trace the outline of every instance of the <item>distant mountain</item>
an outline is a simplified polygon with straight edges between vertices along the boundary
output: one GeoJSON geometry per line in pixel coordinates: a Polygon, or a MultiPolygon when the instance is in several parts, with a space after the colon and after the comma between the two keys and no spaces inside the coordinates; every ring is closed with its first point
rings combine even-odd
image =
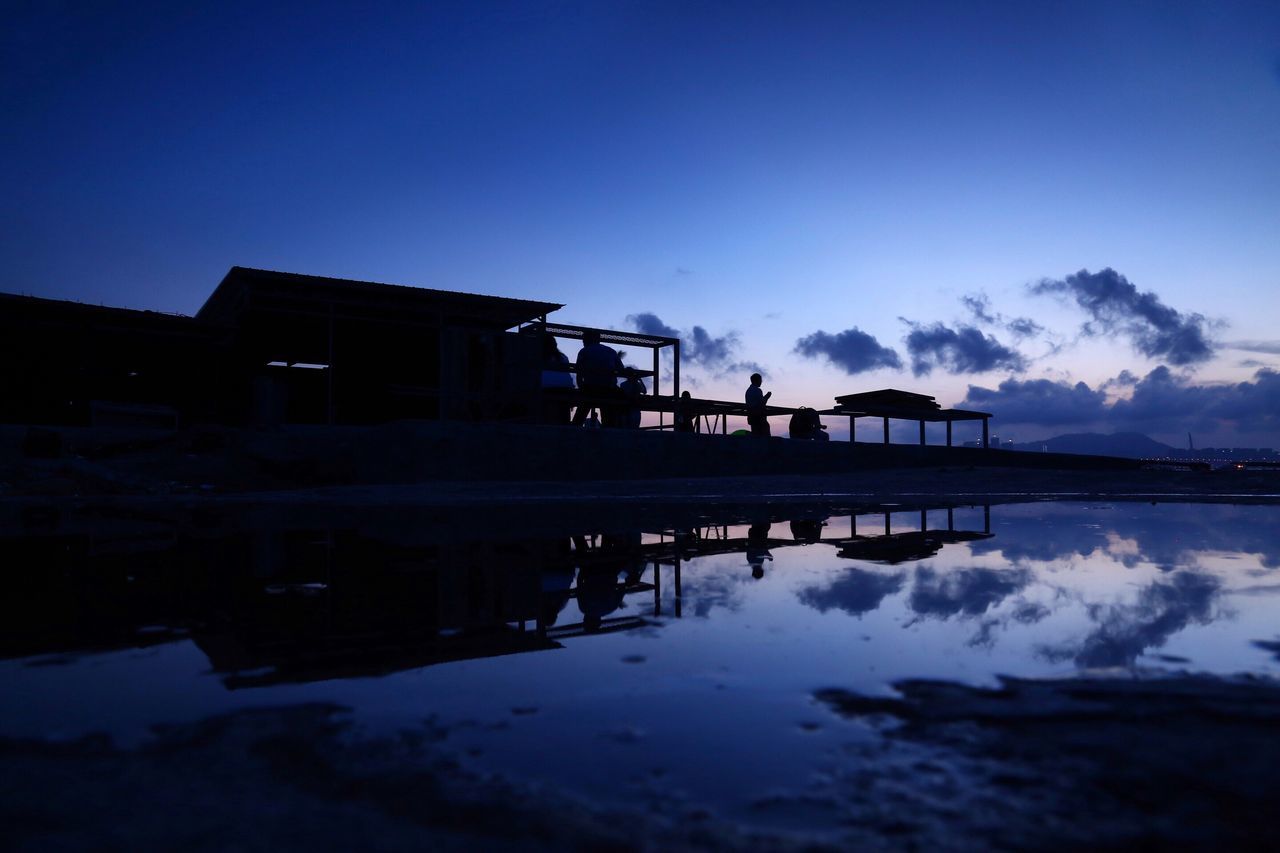
{"type": "Polygon", "coordinates": [[[1154,440],[1141,433],[1126,432],[1110,434],[1088,433],[1067,434],[1041,441],[1006,445],[1007,449],[1032,452],[1040,452],[1046,449],[1050,452],[1077,454],[1103,455],[1138,458],[1167,456],[1178,452],[1176,448],[1154,440]]]}

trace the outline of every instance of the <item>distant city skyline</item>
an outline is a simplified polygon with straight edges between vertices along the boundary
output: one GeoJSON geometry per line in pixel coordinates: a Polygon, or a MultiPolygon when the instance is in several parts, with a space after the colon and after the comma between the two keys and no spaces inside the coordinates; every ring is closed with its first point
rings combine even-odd
{"type": "Polygon", "coordinates": [[[4,139],[0,291],[192,314],[232,264],[567,303],[561,321],[681,336],[683,383],[697,395],[738,400],[757,368],[778,405],[826,407],[834,395],[888,386],[933,395],[943,404],[996,412],[992,430],[1024,442],[1077,431],[1140,431],[1171,445],[1280,447],[1280,9],[1274,2],[1013,4],[885,3],[446,3],[375,6],[226,2],[193,9],[166,4],[30,5],[9,10],[3,35],[4,139]]]}

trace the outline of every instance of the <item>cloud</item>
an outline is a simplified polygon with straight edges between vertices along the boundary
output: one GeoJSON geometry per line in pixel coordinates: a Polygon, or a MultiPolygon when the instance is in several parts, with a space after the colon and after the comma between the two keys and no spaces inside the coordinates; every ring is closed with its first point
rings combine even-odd
{"type": "Polygon", "coordinates": [[[1199,314],[1182,314],[1161,302],[1158,296],[1150,291],[1142,293],[1122,275],[1108,267],[1096,273],[1081,270],[1060,280],[1044,279],[1028,288],[1035,295],[1054,295],[1073,299],[1091,318],[1080,329],[1088,337],[1117,332],[1128,337],[1137,351],[1148,357],[1163,359],[1176,366],[1198,364],[1212,357],[1215,348],[1206,331],[1207,319],[1199,314]]]}
{"type": "Polygon", "coordinates": [[[1223,343],[1224,348],[1267,354],[1280,354],[1280,341],[1274,340],[1241,340],[1223,343]]]}
{"type": "Polygon", "coordinates": [[[1073,384],[1042,379],[1021,381],[1010,377],[993,390],[971,384],[965,399],[959,407],[994,412],[1004,422],[1048,425],[1085,424],[1102,420],[1106,414],[1106,395],[1103,391],[1090,389],[1085,382],[1073,384]]]}
{"type": "Polygon", "coordinates": [[[896,593],[902,588],[905,578],[905,571],[889,575],[855,568],[843,570],[839,578],[826,587],[810,587],[799,592],[799,599],[806,605],[824,613],[832,609],[838,609],[856,616],[878,609],[885,597],[896,593]]]}
{"type": "Polygon", "coordinates": [[[931,616],[943,619],[956,615],[978,616],[1028,585],[1033,579],[1032,573],[1025,569],[1000,570],[980,568],[959,569],[940,573],[924,566],[917,570],[914,584],[908,603],[912,611],[920,616],[931,616]]]}
{"type": "Polygon", "coordinates": [[[738,372],[757,372],[767,376],[767,371],[754,361],[734,360],[736,353],[740,346],[740,335],[733,331],[720,336],[714,336],[701,326],[696,325],[684,332],[666,324],[654,313],[644,312],[626,316],[626,320],[636,330],[645,334],[677,338],[681,339],[681,359],[684,364],[703,367],[717,376],[738,372]]]}
{"type": "Polygon", "coordinates": [[[794,352],[808,358],[824,357],[851,375],[882,368],[901,369],[902,361],[894,349],[880,345],[875,337],[855,327],[833,334],[822,331],[817,331],[796,341],[794,352]]]}
{"type": "Polygon", "coordinates": [[[1280,430],[1280,371],[1260,368],[1250,382],[1197,384],[1161,364],[1139,380],[1125,372],[1093,389],[1083,382],[1072,384],[1044,379],[1022,381],[1010,377],[994,389],[971,385],[960,407],[993,411],[1003,423],[1051,426],[1106,424],[1119,431],[1203,429],[1230,423],[1248,432],[1280,430]],[[1128,396],[1108,404],[1104,388],[1119,387],[1129,390],[1128,396]]]}
{"type": "Polygon", "coordinates": [[[976,322],[993,325],[997,322],[996,315],[991,313],[989,297],[980,293],[961,296],[961,302],[972,314],[976,322]]]}
{"type": "Polygon", "coordinates": [[[1001,368],[1017,371],[1026,369],[1026,358],[1019,352],[1002,344],[995,338],[985,334],[975,326],[961,325],[955,330],[938,322],[927,326],[906,321],[912,327],[905,340],[912,359],[912,371],[915,376],[928,375],[937,366],[952,374],[985,372],[1001,368]]]}
{"type": "Polygon", "coordinates": [[[644,334],[666,337],[681,337],[678,330],[663,323],[656,314],[646,312],[627,316],[626,321],[631,324],[638,331],[644,334]]]}
{"type": "Polygon", "coordinates": [[[1049,650],[1046,657],[1064,659],[1069,651],[1077,666],[1089,668],[1132,666],[1147,649],[1161,647],[1172,636],[1192,624],[1207,624],[1214,619],[1213,606],[1221,586],[1213,576],[1191,572],[1176,574],[1170,581],[1158,581],[1142,589],[1134,604],[1093,605],[1089,608],[1091,617],[1099,624],[1077,649],[1049,650]]]}
{"type": "Polygon", "coordinates": [[[1025,317],[1007,318],[1001,313],[992,310],[989,297],[984,292],[960,296],[960,301],[973,317],[975,323],[988,326],[1000,326],[1019,339],[1032,337],[1044,332],[1044,327],[1030,318],[1025,317]]]}
{"type": "Polygon", "coordinates": [[[1008,321],[1005,325],[1009,331],[1019,338],[1023,338],[1036,336],[1044,331],[1044,327],[1030,318],[1019,317],[1008,321]]]}

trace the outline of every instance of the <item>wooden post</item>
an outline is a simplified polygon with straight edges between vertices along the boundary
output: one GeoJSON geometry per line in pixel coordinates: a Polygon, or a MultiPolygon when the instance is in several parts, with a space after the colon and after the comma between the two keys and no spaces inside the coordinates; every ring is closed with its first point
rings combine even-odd
{"type": "Polygon", "coordinates": [[[984,533],[990,534],[990,505],[986,504],[984,507],[984,533]]]}
{"type": "Polygon", "coordinates": [[[919,433],[920,443],[923,447],[926,443],[925,421],[920,419],[919,424],[919,433]]]}
{"type": "Polygon", "coordinates": [[[989,436],[988,421],[989,419],[984,417],[982,420],[982,446],[985,450],[989,448],[989,436]]]}
{"type": "Polygon", "coordinates": [[[889,443],[889,418],[884,416],[883,421],[883,443],[888,446],[889,443]]]}
{"type": "Polygon", "coordinates": [[[927,526],[927,509],[921,509],[920,514],[920,523],[921,533],[926,532],[927,526]]]}
{"type": "Polygon", "coordinates": [[[947,512],[947,528],[950,532],[954,530],[954,517],[953,515],[954,511],[952,507],[948,507],[947,512]]]}
{"type": "Polygon", "coordinates": [[[889,537],[891,528],[890,521],[890,517],[891,513],[886,510],[884,513],[884,535],[889,537]]]}
{"type": "Polygon", "coordinates": [[[849,440],[852,445],[855,441],[856,417],[850,414],[849,419],[849,440]]]}
{"type": "Polygon", "coordinates": [[[952,421],[947,419],[946,424],[946,446],[951,448],[952,444],[952,421]]]}

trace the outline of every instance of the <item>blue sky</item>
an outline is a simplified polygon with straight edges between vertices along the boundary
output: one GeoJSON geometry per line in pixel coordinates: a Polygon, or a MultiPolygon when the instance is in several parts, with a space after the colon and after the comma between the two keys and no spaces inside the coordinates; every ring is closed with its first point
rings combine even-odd
{"type": "Polygon", "coordinates": [[[1070,431],[1136,429],[1172,441],[1280,447],[1280,5],[1273,3],[322,3],[6,3],[1,55],[4,157],[0,159],[0,290],[192,314],[231,264],[565,302],[563,321],[614,327],[678,329],[696,357],[682,366],[697,395],[738,399],[758,364],[778,404],[824,406],[836,394],[893,386],[995,411],[1000,433],[1026,441],[1070,431]]]}

